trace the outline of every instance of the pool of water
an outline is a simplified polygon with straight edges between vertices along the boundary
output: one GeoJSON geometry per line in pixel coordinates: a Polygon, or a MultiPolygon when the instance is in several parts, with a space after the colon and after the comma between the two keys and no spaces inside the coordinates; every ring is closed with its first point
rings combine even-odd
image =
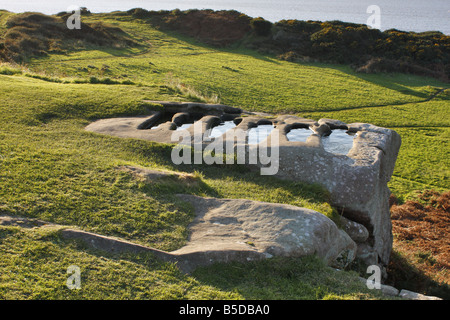
{"type": "Polygon", "coordinates": [[[210,135],[210,137],[214,138],[219,137],[226,133],[227,131],[236,127],[236,124],[232,120],[230,121],[225,121],[219,125],[212,128],[210,135]]]}
{"type": "Polygon", "coordinates": [[[193,125],[193,123],[184,123],[186,124],[182,124],[182,125],[177,127],[176,130],[183,130],[187,129],[193,125]]]}
{"type": "Polygon", "coordinates": [[[306,141],[308,137],[309,137],[314,133],[311,129],[307,128],[295,128],[297,129],[292,129],[286,134],[287,138],[289,141],[304,142],[306,141]]]}
{"type": "Polygon", "coordinates": [[[355,133],[347,133],[347,130],[343,129],[334,129],[330,135],[322,138],[322,142],[325,150],[331,153],[345,155],[349,152],[353,145],[353,141],[356,135],[355,133]]]}
{"type": "Polygon", "coordinates": [[[249,130],[248,137],[248,144],[258,144],[267,138],[267,136],[271,133],[274,128],[274,124],[270,124],[266,125],[260,125],[256,127],[249,130]]]}

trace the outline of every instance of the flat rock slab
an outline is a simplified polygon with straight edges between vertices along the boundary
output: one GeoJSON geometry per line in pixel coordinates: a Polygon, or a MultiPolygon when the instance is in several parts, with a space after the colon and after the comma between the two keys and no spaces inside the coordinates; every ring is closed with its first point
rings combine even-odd
{"type": "Polygon", "coordinates": [[[297,257],[315,254],[324,260],[330,266],[343,267],[352,261],[356,254],[356,243],[342,230],[338,229],[334,222],[322,214],[312,210],[284,204],[269,203],[242,199],[230,199],[204,198],[191,195],[178,195],[181,199],[190,203],[195,209],[196,217],[189,227],[191,233],[187,245],[171,254],[185,255],[197,252],[211,253],[215,252],[216,256],[222,254],[226,261],[229,252],[241,252],[240,260],[250,260],[259,256],[263,258],[275,256],[284,256],[297,257]]]}

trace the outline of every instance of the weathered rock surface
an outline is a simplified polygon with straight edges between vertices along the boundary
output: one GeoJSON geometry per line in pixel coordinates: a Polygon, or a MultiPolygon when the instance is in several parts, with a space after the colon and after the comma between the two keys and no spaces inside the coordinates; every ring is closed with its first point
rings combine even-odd
{"type": "Polygon", "coordinates": [[[344,217],[340,218],[343,230],[349,235],[351,239],[357,243],[363,243],[367,241],[369,236],[369,233],[367,229],[363,225],[350,220],[344,217]]]}
{"type": "Polygon", "coordinates": [[[164,178],[176,178],[178,181],[188,183],[194,183],[199,181],[198,177],[197,177],[192,174],[182,172],[178,172],[166,170],[156,169],[152,169],[135,166],[126,165],[118,168],[118,170],[131,173],[133,175],[147,182],[154,182],[164,178]]]}
{"type": "MultiPolygon", "coordinates": [[[[405,289],[399,290],[396,288],[388,285],[380,284],[380,288],[378,289],[371,289],[374,290],[380,290],[384,296],[398,297],[407,300],[443,300],[442,298],[433,296],[429,296],[415,292],[411,291],[405,289]]],[[[367,283],[368,279],[367,281],[365,278],[360,277],[360,279],[363,283],[367,283]]]]}
{"type": "MultiPolygon", "coordinates": [[[[391,193],[387,185],[392,175],[401,142],[400,136],[394,131],[367,124],[347,124],[348,130],[356,133],[351,150],[345,155],[329,153],[322,146],[314,147],[317,142],[308,140],[299,148],[301,141],[294,144],[281,140],[279,149],[280,159],[278,176],[286,179],[318,183],[324,187],[330,192],[332,204],[339,208],[345,217],[365,226],[369,232],[369,236],[366,242],[372,249],[375,254],[366,256],[372,259],[366,260],[366,264],[379,264],[384,266],[388,264],[392,246],[392,228],[389,209],[389,197],[391,193]]],[[[322,125],[328,124],[332,130],[338,126],[342,128],[343,124],[335,121],[322,121],[322,125]]],[[[291,117],[290,121],[294,121],[291,117]]]]}
{"type": "Polygon", "coordinates": [[[402,289],[399,294],[400,297],[405,299],[414,300],[444,300],[441,298],[433,296],[429,296],[414,292],[408,290],[402,289]]]}
{"type": "Polygon", "coordinates": [[[7,226],[16,226],[24,228],[38,228],[45,225],[49,225],[50,224],[46,222],[38,219],[34,219],[17,217],[6,216],[2,215],[4,216],[0,216],[0,225],[7,226]]]}
{"type": "Polygon", "coordinates": [[[354,259],[356,252],[356,245],[346,233],[338,228],[331,220],[322,214],[312,210],[289,205],[261,202],[242,199],[228,199],[204,198],[188,195],[179,195],[181,199],[190,202],[195,209],[196,217],[189,228],[191,233],[187,245],[172,254],[186,254],[194,252],[237,251],[265,257],[280,256],[303,256],[315,254],[332,266],[345,266],[354,259]]]}

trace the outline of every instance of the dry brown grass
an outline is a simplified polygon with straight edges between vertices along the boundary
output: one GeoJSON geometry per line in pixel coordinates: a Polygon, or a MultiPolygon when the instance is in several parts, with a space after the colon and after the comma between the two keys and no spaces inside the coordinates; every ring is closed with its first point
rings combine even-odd
{"type": "Polygon", "coordinates": [[[217,94],[211,93],[204,93],[196,89],[192,86],[184,83],[178,78],[174,77],[170,71],[165,78],[166,87],[175,93],[177,93],[185,96],[188,100],[192,101],[203,102],[213,104],[221,104],[220,98],[217,94]]]}
{"type": "Polygon", "coordinates": [[[436,292],[449,298],[450,272],[450,192],[440,193],[433,191],[424,191],[418,195],[417,201],[408,201],[401,205],[393,204],[391,208],[391,215],[394,238],[394,255],[390,266],[391,282],[400,282],[403,286],[408,285],[417,291],[428,292],[436,292]]]}

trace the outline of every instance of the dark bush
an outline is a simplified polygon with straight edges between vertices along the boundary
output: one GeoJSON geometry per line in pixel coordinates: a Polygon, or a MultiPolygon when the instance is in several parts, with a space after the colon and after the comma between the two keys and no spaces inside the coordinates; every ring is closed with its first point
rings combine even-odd
{"type": "Polygon", "coordinates": [[[281,20],[275,24],[275,26],[289,32],[303,33],[312,34],[320,30],[321,26],[320,22],[309,21],[291,20],[281,20]]]}
{"type": "Polygon", "coordinates": [[[287,52],[286,52],[277,56],[277,58],[281,60],[293,62],[297,60],[298,58],[297,54],[295,52],[291,51],[287,52]]]}
{"type": "Polygon", "coordinates": [[[256,18],[255,18],[250,21],[250,24],[255,33],[259,36],[269,36],[271,33],[272,26],[273,24],[271,22],[264,19],[260,17],[256,18]]]}
{"type": "Polygon", "coordinates": [[[147,18],[148,17],[149,11],[146,10],[141,8],[136,8],[126,11],[131,14],[134,17],[141,19],[147,18]]]}
{"type": "Polygon", "coordinates": [[[433,76],[445,81],[450,77],[450,37],[438,32],[433,31],[420,33],[408,32],[392,29],[382,32],[376,29],[370,29],[366,25],[336,21],[325,22],[311,21],[281,20],[274,25],[274,38],[262,44],[258,43],[260,47],[265,48],[267,52],[274,52],[283,59],[294,60],[296,56],[309,57],[319,61],[343,63],[353,65],[361,72],[399,72],[433,76]]]}

